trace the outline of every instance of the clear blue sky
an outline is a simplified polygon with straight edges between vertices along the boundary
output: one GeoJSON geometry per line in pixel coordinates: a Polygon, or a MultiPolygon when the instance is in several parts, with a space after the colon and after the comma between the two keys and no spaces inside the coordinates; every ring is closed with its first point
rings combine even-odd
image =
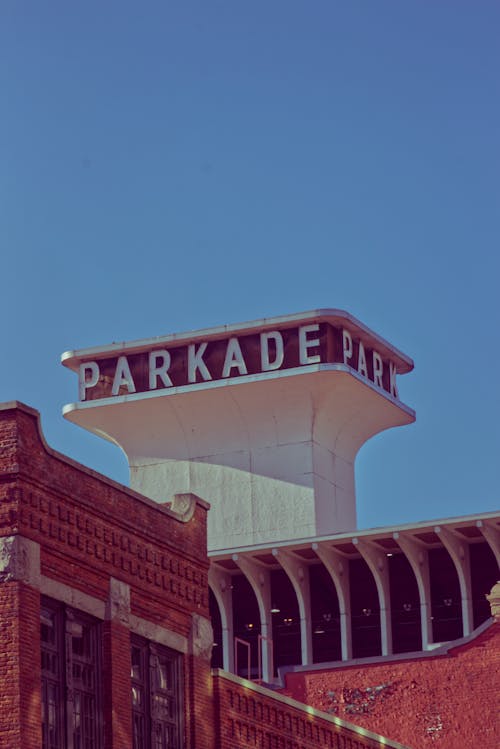
{"type": "Polygon", "coordinates": [[[3,0],[0,6],[0,162],[1,339],[0,400],[20,399],[41,411],[46,438],[53,447],[121,481],[129,481],[125,459],[118,449],[62,420],[61,405],[77,400],[77,378],[58,363],[62,351],[322,307],[345,308],[415,359],[415,372],[400,380],[400,398],[417,410],[417,424],[384,433],[362,448],[357,464],[358,512],[361,527],[495,510],[499,503],[500,463],[499,329],[500,5],[497,0],[461,1],[254,0],[134,2],[80,2],[3,0]]]}

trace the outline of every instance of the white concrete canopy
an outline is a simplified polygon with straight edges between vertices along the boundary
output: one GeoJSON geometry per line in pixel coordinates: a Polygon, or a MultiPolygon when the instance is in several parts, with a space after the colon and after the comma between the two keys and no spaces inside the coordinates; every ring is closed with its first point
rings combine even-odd
{"type": "Polygon", "coordinates": [[[217,329],[63,354],[63,363],[80,373],[80,402],[65,407],[65,417],[121,446],[129,460],[132,487],[157,501],[169,501],[174,494],[192,492],[209,501],[209,548],[218,549],[353,530],[356,526],[354,463],[358,450],[368,438],[388,428],[413,422],[415,413],[398,399],[395,374],[411,371],[411,360],[349,315],[336,309],[317,311],[217,329]]]}
{"type": "MultiPolygon", "coordinates": [[[[391,581],[396,590],[407,585],[413,574],[419,599],[413,602],[414,610],[420,609],[412,625],[419,638],[411,652],[432,650],[448,640],[434,637],[433,626],[437,619],[449,621],[449,614],[440,610],[440,594],[437,590],[433,596],[429,555],[446,549],[452,561],[454,556],[462,561],[458,565],[454,562],[444,573],[440,568],[437,576],[450,581],[456,577],[460,586],[462,605],[454,614],[461,624],[461,632],[453,637],[472,632],[474,615],[469,606],[474,594],[471,571],[472,549],[489,546],[481,532],[485,526],[491,529],[491,556],[489,565],[485,568],[484,557],[475,557],[476,589],[475,602],[477,619],[485,590],[491,589],[491,582],[481,590],[477,581],[485,571],[494,581],[498,574],[495,558],[500,556],[500,516],[496,512],[434,521],[426,521],[336,534],[280,542],[275,545],[260,544],[238,549],[236,555],[232,549],[210,551],[211,569],[221,571],[227,577],[252,570],[253,579],[268,581],[278,567],[285,569],[291,581],[300,614],[300,647],[302,664],[313,664],[311,636],[312,612],[309,585],[309,570],[321,563],[332,577],[338,601],[340,656],[343,662],[359,658],[353,648],[352,609],[351,593],[356,592],[351,577],[351,562],[359,557],[364,559],[376,585],[380,614],[379,628],[380,634],[379,650],[372,657],[408,652],[403,649],[391,625],[394,608],[390,595],[391,581]],[[402,583],[390,571],[390,558],[398,555],[406,556],[411,570],[402,583]],[[220,567],[237,558],[238,571],[220,567]],[[315,553],[312,557],[307,552],[310,548],[315,553]]],[[[269,620],[270,606],[269,601],[262,622],[269,620]]],[[[486,617],[482,614],[474,626],[482,623],[486,617]]],[[[289,615],[282,609],[280,617],[289,615]]]]}

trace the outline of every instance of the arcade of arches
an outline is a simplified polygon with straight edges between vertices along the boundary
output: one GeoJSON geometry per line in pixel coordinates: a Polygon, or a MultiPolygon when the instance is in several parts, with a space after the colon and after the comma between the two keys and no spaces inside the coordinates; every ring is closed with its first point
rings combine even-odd
{"type": "Polygon", "coordinates": [[[486,596],[497,579],[499,549],[497,531],[492,518],[483,515],[442,522],[439,526],[428,522],[409,527],[381,529],[359,532],[356,537],[345,534],[294,544],[211,555],[210,584],[210,604],[214,635],[212,665],[252,678],[272,682],[283,667],[294,665],[307,665],[426,650],[468,634],[491,616],[486,596]]]}

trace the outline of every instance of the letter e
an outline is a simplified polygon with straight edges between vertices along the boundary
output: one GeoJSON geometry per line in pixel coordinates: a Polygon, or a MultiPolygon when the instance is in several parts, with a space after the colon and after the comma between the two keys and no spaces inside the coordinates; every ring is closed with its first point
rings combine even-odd
{"type": "Polygon", "coordinates": [[[308,339],[308,333],[319,333],[319,324],[310,324],[312,325],[301,326],[299,329],[299,360],[301,365],[305,365],[309,364],[318,363],[322,360],[320,354],[309,354],[307,349],[320,345],[319,337],[308,339]]]}

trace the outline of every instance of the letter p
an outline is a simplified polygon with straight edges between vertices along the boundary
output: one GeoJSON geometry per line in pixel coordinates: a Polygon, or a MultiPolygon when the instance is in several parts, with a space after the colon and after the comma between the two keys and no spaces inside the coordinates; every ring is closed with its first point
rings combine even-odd
{"type": "Polygon", "coordinates": [[[80,401],[85,401],[87,389],[94,387],[98,381],[100,372],[98,364],[94,361],[91,361],[80,364],[79,371],[79,397],[80,401]]]}

